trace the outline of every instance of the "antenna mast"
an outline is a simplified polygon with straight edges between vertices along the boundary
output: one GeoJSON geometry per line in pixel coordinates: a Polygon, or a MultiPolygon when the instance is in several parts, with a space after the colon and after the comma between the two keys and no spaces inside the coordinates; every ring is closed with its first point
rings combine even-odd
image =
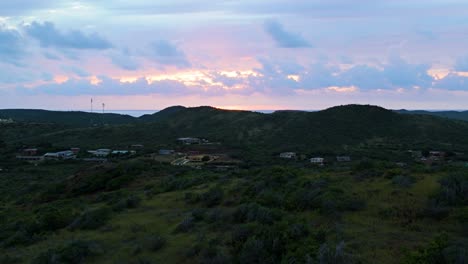
{"type": "Polygon", "coordinates": [[[91,98],[91,114],[93,111],[93,98],[91,98]]]}
{"type": "Polygon", "coordinates": [[[102,111],[103,115],[105,111],[105,105],[106,104],[102,103],[102,111]]]}

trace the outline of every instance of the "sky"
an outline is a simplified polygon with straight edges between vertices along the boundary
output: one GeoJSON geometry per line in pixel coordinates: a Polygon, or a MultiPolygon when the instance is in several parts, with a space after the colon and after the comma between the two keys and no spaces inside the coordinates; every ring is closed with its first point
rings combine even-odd
{"type": "Polygon", "coordinates": [[[169,1],[137,0],[128,1],[120,0],[16,0],[12,1],[0,1],[0,108],[35,108],[65,110],[85,110],[90,108],[91,97],[95,108],[100,108],[104,104],[107,109],[161,109],[174,105],[194,106],[207,105],[229,109],[263,110],[286,109],[317,110],[333,106],[356,103],[378,105],[393,109],[468,109],[468,0],[262,0],[251,1],[243,0],[173,0],[169,1]]]}

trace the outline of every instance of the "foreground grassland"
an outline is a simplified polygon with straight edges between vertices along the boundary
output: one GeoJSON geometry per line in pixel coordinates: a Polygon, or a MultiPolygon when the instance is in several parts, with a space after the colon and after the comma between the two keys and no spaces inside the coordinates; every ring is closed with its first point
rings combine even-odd
{"type": "Polygon", "coordinates": [[[0,263],[467,263],[468,213],[467,198],[468,170],[453,166],[425,167],[416,164],[403,168],[382,161],[368,161],[322,168],[292,165],[242,168],[235,171],[221,172],[174,167],[149,160],[135,159],[103,165],[90,166],[78,162],[41,164],[40,166],[24,165],[10,171],[0,173],[1,202],[0,213],[0,263]]]}

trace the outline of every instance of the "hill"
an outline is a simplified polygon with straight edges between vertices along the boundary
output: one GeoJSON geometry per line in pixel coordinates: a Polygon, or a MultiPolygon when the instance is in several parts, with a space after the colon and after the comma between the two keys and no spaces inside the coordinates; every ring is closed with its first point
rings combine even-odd
{"type": "Polygon", "coordinates": [[[342,152],[351,146],[383,145],[409,149],[418,148],[441,148],[449,150],[468,150],[468,122],[445,119],[427,115],[403,115],[380,107],[363,105],[348,105],[335,107],[317,112],[283,111],[267,114],[245,111],[234,111],[205,107],[186,108],[180,107],[168,109],[144,118],[147,121],[113,126],[89,128],[69,129],[65,131],[55,130],[28,139],[29,142],[40,142],[45,141],[64,146],[77,145],[93,147],[123,145],[138,143],[153,145],[172,145],[177,137],[193,137],[206,138],[214,142],[221,142],[227,146],[252,150],[265,153],[284,151],[315,152],[333,153],[342,152]]]}
{"type": "Polygon", "coordinates": [[[77,111],[54,111],[30,109],[5,109],[0,111],[0,119],[12,119],[17,122],[44,123],[54,123],[64,125],[79,127],[107,124],[111,125],[131,123],[137,122],[135,118],[128,115],[124,115],[108,113],[103,114],[97,113],[92,113],[77,111]]]}
{"type": "Polygon", "coordinates": [[[434,111],[414,110],[413,111],[407,110],[395,110],[395,112],[403,114],[412,114],[425,115],[429,115],[458,120],[468,121],[468,111],[434,111]]]}

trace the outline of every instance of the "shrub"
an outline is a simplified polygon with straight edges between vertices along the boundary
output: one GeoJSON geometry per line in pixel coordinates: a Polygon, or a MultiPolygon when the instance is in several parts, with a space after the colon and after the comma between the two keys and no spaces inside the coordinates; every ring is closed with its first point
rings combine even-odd
{"type": "Polygon", "coordinates": [[[100,208],[86,210],[71,223],[69,227],[73,230],[78,229],[96,229],[104,225],[109,219],[111,215],[111,209],[108,207],[98,207],[100,208]]]}
{"type": "Polygon", "coordinates": [[[125,209],[129,209],[136,208],[140,205],[142,199],[137,196],[131,195],[119,201],[112,206],[112,209],[115,211],[121,211],[125,209]]]}
{"type": "Polygon", "coordinates": [[[231,263],[231,260],[229,256],[224,252],[219,249],[219,247],[210,245],[206,248],[200,251],[201,259],[201,263],[208,264],[227,264],[231,263]]]}
{"type": "Polygon", "coordinates": [[[191,204],[195,204],[199,202],[200,202],[201,198],[199,194],[196,193],[188,192],[189,193],[185,193],[184,199],[186,203],[191,204]]]}
{"type": "Polygon", "coordinates": [[[154,252],[159,250],[165,246],[166,244],[166,239],[159,235],[150,235],[145,238],[145,244],[148,249],[154,252]]]}
{"type": "Polygon", "coordinates": [[[201,208],[196,208],[191,212],[192,218],[193,216],[194,221],[200,221],[204,219],[205,218],[206,210],[201,208]]]}
{"type": "Polygon", "coordinates": [[[223,198],[224,194],[223,190],[215,187],[202,194],[201,199],[206,206],[208,207],[212,207],[220,204],[223,198]]]}
{"type": "Polygon", "coordinates": [[[175,230],[176,233],[185,233],[190,231],[194,226],[194,218],[191,216],[187,216],[189,217],[184,218],[181,223],[178,224],[175,230]]]}
{"type": "Polygon", "coordinates": [[[40,236],[36,234],[27,231],[23,229],[22,229],[15,232],[9,237],[1,243],[2,247],[9,247],[21,245],[25,245],[24,246],[32,244],[40,240],[40,236]]]}
{"type": "Polygon", "coordinates": [[[275,221],[281,219],[281,215],[278,213],[268,208],[260,206],[254,202],[249,204],[243,204],[238,207],[233,214],[233,220],[238,223],[252,222],[256,221],[263,224],[271,224],[275,221]]]}
{"type": "Polygon", "coordinates": [[[274,263],[273,256],[270,255],[264,244],[262,240],[260,240],[253,238],[249,238],[244,244],[239,255],[239,263],[274,263]]]}
{"type": "Polygon", "coordinates": [[[327,244],[326,243],[321,246],[318,253],[318,262],[321,263],[337,264],[346,263],[351,263],[351,258],[349,254],[345,252],[345,245],[344,241],[340,241],[335,247],[331,247],[327,244]]]}
{"type": "Polygon", "coordinates": [[[468,205],[468,174],[458,173],[460,174],[452,174],[445,177],[440,180],[441,189],[437,195],[436,198],[439,203],[454,206],[468,205]]]}
{"type": "Polygon", "coordinates": [[[402,175],[397,175],[392,178],[392,184],[400,187],[407,188],[411,187],[415,182],[415,181],[414,177],[402,175]]]}
{"type": "Polygon", "coordinates": [[[98,244],[94,242],[78,240],[67,242],[64,245],[54,249],[50,249],[38,255],[32,262],[34,264],[54,264],[58,263],[69,264],[78,264],[82,263],[89,257],[101,254],[102,250],[98,244]]]}
{"type": "Polygon", "coordinates": [[[36,212],[36,219],[41,229],[49,231],[57,230],[65,227],[73,220],[74,216],[73,212],[70,209],[66,208],[57,209],[57,208],[51,206],[47,206],[42,208],[36,212]]]}

